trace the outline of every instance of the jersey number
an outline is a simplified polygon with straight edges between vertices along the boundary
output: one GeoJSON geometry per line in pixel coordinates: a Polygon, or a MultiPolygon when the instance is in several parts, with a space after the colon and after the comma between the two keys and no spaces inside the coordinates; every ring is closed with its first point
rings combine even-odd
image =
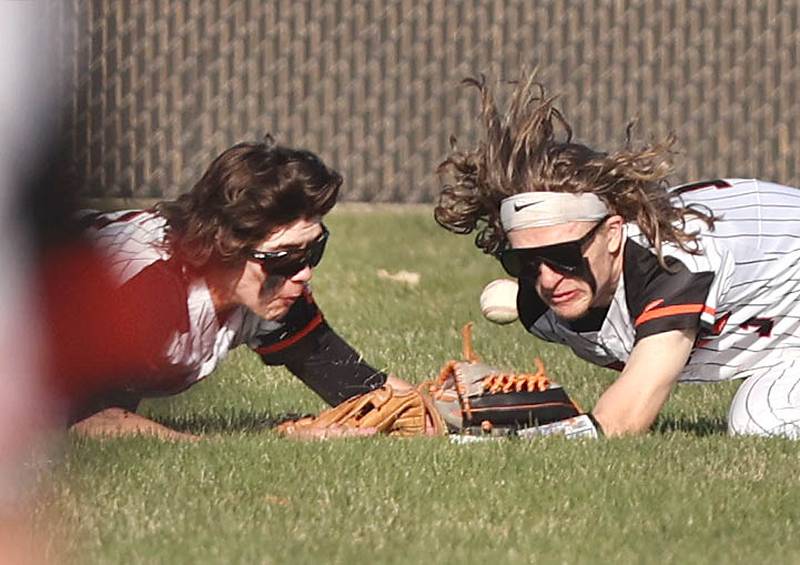
{"type": "Polygon", "coordinates": [[[770,337],[774,324],[773,319],[754,317],[739,325],[743,329],[756,328],[759,337],[770,337]]]}
{"type": "MultiPolygon", "coordinates": [[[[774,320],[769,318],[752,317],[738,326],[744,330],[754,328],[759,337],[770,337],[774,326],[774,320]]],[[[727,312],[715,321],[713,328],[709,333],[709,337],[719,336],[731,315],[731,312],[727,312]]],[[[707,344],[711,340],[708,338],[697,340],[697,346],[701,347],[707,344]]]]}

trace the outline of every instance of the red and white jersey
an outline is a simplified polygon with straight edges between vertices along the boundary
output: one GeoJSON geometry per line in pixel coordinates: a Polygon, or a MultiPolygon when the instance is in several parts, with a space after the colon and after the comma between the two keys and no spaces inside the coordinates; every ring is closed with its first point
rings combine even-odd
{"type": "MultiPolygon", "coordinates": [[[[241,305],[222,317],[216,313],[208,286],[203,278],[190,275],[172,256],[165,242],[166,220],[152,211],[131,210],[104,214],[86,211],[81,219],[88,228],[86,233],[108,257],[112,272],[120,286],[131,285],[145,285],[158,299],[158,304],[144,304],[141,308],[157,308],[163,334],[154,340],[152,371],[160,379],[151,383],[157,390],[146,390],[148,394],[170,394],[186,388],[210,374],[231,349],[245,343],[264,356],[280,350],[307,334],[322,323],[322,316],[307,290],[305,298],[300,298],[283,320],[265,320],[241,305]]],[[[148,379],[142,379],[145,388],[148,379]]]]}
{"type": "Polygon", "coordinates": [[[687,220],[686,231],[699,233],[699,255],[684,252],[673,244],[664,244],[663,252],[669,271],[660,266],[653,248],[635,224],[626,224],[623,272],[611,304],[608,308],[592,312],[583,319],[570,323],[559,320],[543,304],[533,288],[521,281],[518,302],[521,321],[528,331],[545,340],[567,345],[579,356],[595,364],[622,369],[636,342],[646,336],[675,329],[697,329],[698,338],[689,360],[680,377],[682,381],[714,381],[748,377],[755,372],[800,356],[800,189],[757,180],[725,179],[676,187],[671,191],[686,204],[711,211],[718,219],[712,229],[698,219],[687,220]]]}

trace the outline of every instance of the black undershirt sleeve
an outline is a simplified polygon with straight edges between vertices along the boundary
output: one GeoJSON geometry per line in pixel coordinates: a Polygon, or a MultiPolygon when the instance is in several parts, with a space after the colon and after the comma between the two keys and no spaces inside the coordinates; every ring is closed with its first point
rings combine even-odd
{"type": "Polygon", "coordinates": [[[328,325],[310,293],[306,292],[292,307],[282,321],[283,325],[280,331],[272,332],[259,336],[252,346],[266,365],[283,365],[329,404],[335,406],[352,397],[383,386],[388,376],[366,363],[360,354],[328,325]]]}
{"type": "Polygon", "coordinates": [[[366,363],[358,352],[353,348],[323,320],[318,326],[291,345],[278,351],[260,355],[266,365],[283,365],[330,405],[335,406],[352,397],[382,386],[386,381],[387,375],[366,363]]]}

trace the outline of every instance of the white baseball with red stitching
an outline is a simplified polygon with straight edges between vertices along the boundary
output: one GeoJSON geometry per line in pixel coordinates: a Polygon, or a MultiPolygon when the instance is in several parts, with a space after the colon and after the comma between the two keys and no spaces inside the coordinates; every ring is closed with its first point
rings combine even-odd
{"type": "Polygon", "coordinates": [[[480,296],[480,308],[483,315],[487,320],[497,324],[508,324],[514,322],[518,317],[516,302],[517,301],[518,283],[510,279],[502,278],[493,281],[486,285],[480,296]]]}

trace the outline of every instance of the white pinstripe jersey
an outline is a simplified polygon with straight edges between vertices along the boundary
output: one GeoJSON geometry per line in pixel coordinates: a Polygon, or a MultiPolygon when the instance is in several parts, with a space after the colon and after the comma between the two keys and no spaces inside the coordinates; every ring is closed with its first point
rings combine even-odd
{"type": "Polygon", "coordinates": [[[148,276],[148,271],[159,271],[154,295],[164,299],[164,323],[173,325],[159,358],[163,365],[157,368],[159,372],[174,375],[165,394],[184,389],[210,374],[231,348],[245,343],[263,355],[268,355],[289,345],[322,323],[322,317],[308,291],[305,300],[301,298],[290,313],[302,310],[295,320],[268,320],[261,318],[244,306],[237,307],[222,319],[217,316],[208,287],[202,278],[192,278],[173,260],[165,243],[165,219],[151,211],[129,210],[104,214],[88,211],[83,212],[85,222],[91,226],[86,232],[108,257],[112,274],[120,285],[133,284],[136,278],[148,276]],[[173,308],[167,304],[177,288],[178,299],[173,308]],[[171,310],[179,310],[173,315],[171,310]]]}
{"type": "Polygon", "coordinates": [[[712,230],[696,218],[687,222],[687,231],[699,231],[701,255],[692,255],[671,244],[664,245],[663,252],[673,272],[668,272],[657,264],[654,250],[635,224],[626,224],[623,273],[610,306],[573,324],[560,321],[545,307],[532,288],[519,292],[518,301],[521,321],[528,331],[545,340],[567,345],[579,356],[596,364],[622,369],[638,339],[668,330],[693,328],[698,330],[698,339],[687,364],[680,376],[680,381],[713,381],[747,377],[753,372],[791,358],[800,358],[800,190],[758,180],[726,179],[675,187],[672,191],[688,205],[705,206],[719,218],[712,230]]]}

